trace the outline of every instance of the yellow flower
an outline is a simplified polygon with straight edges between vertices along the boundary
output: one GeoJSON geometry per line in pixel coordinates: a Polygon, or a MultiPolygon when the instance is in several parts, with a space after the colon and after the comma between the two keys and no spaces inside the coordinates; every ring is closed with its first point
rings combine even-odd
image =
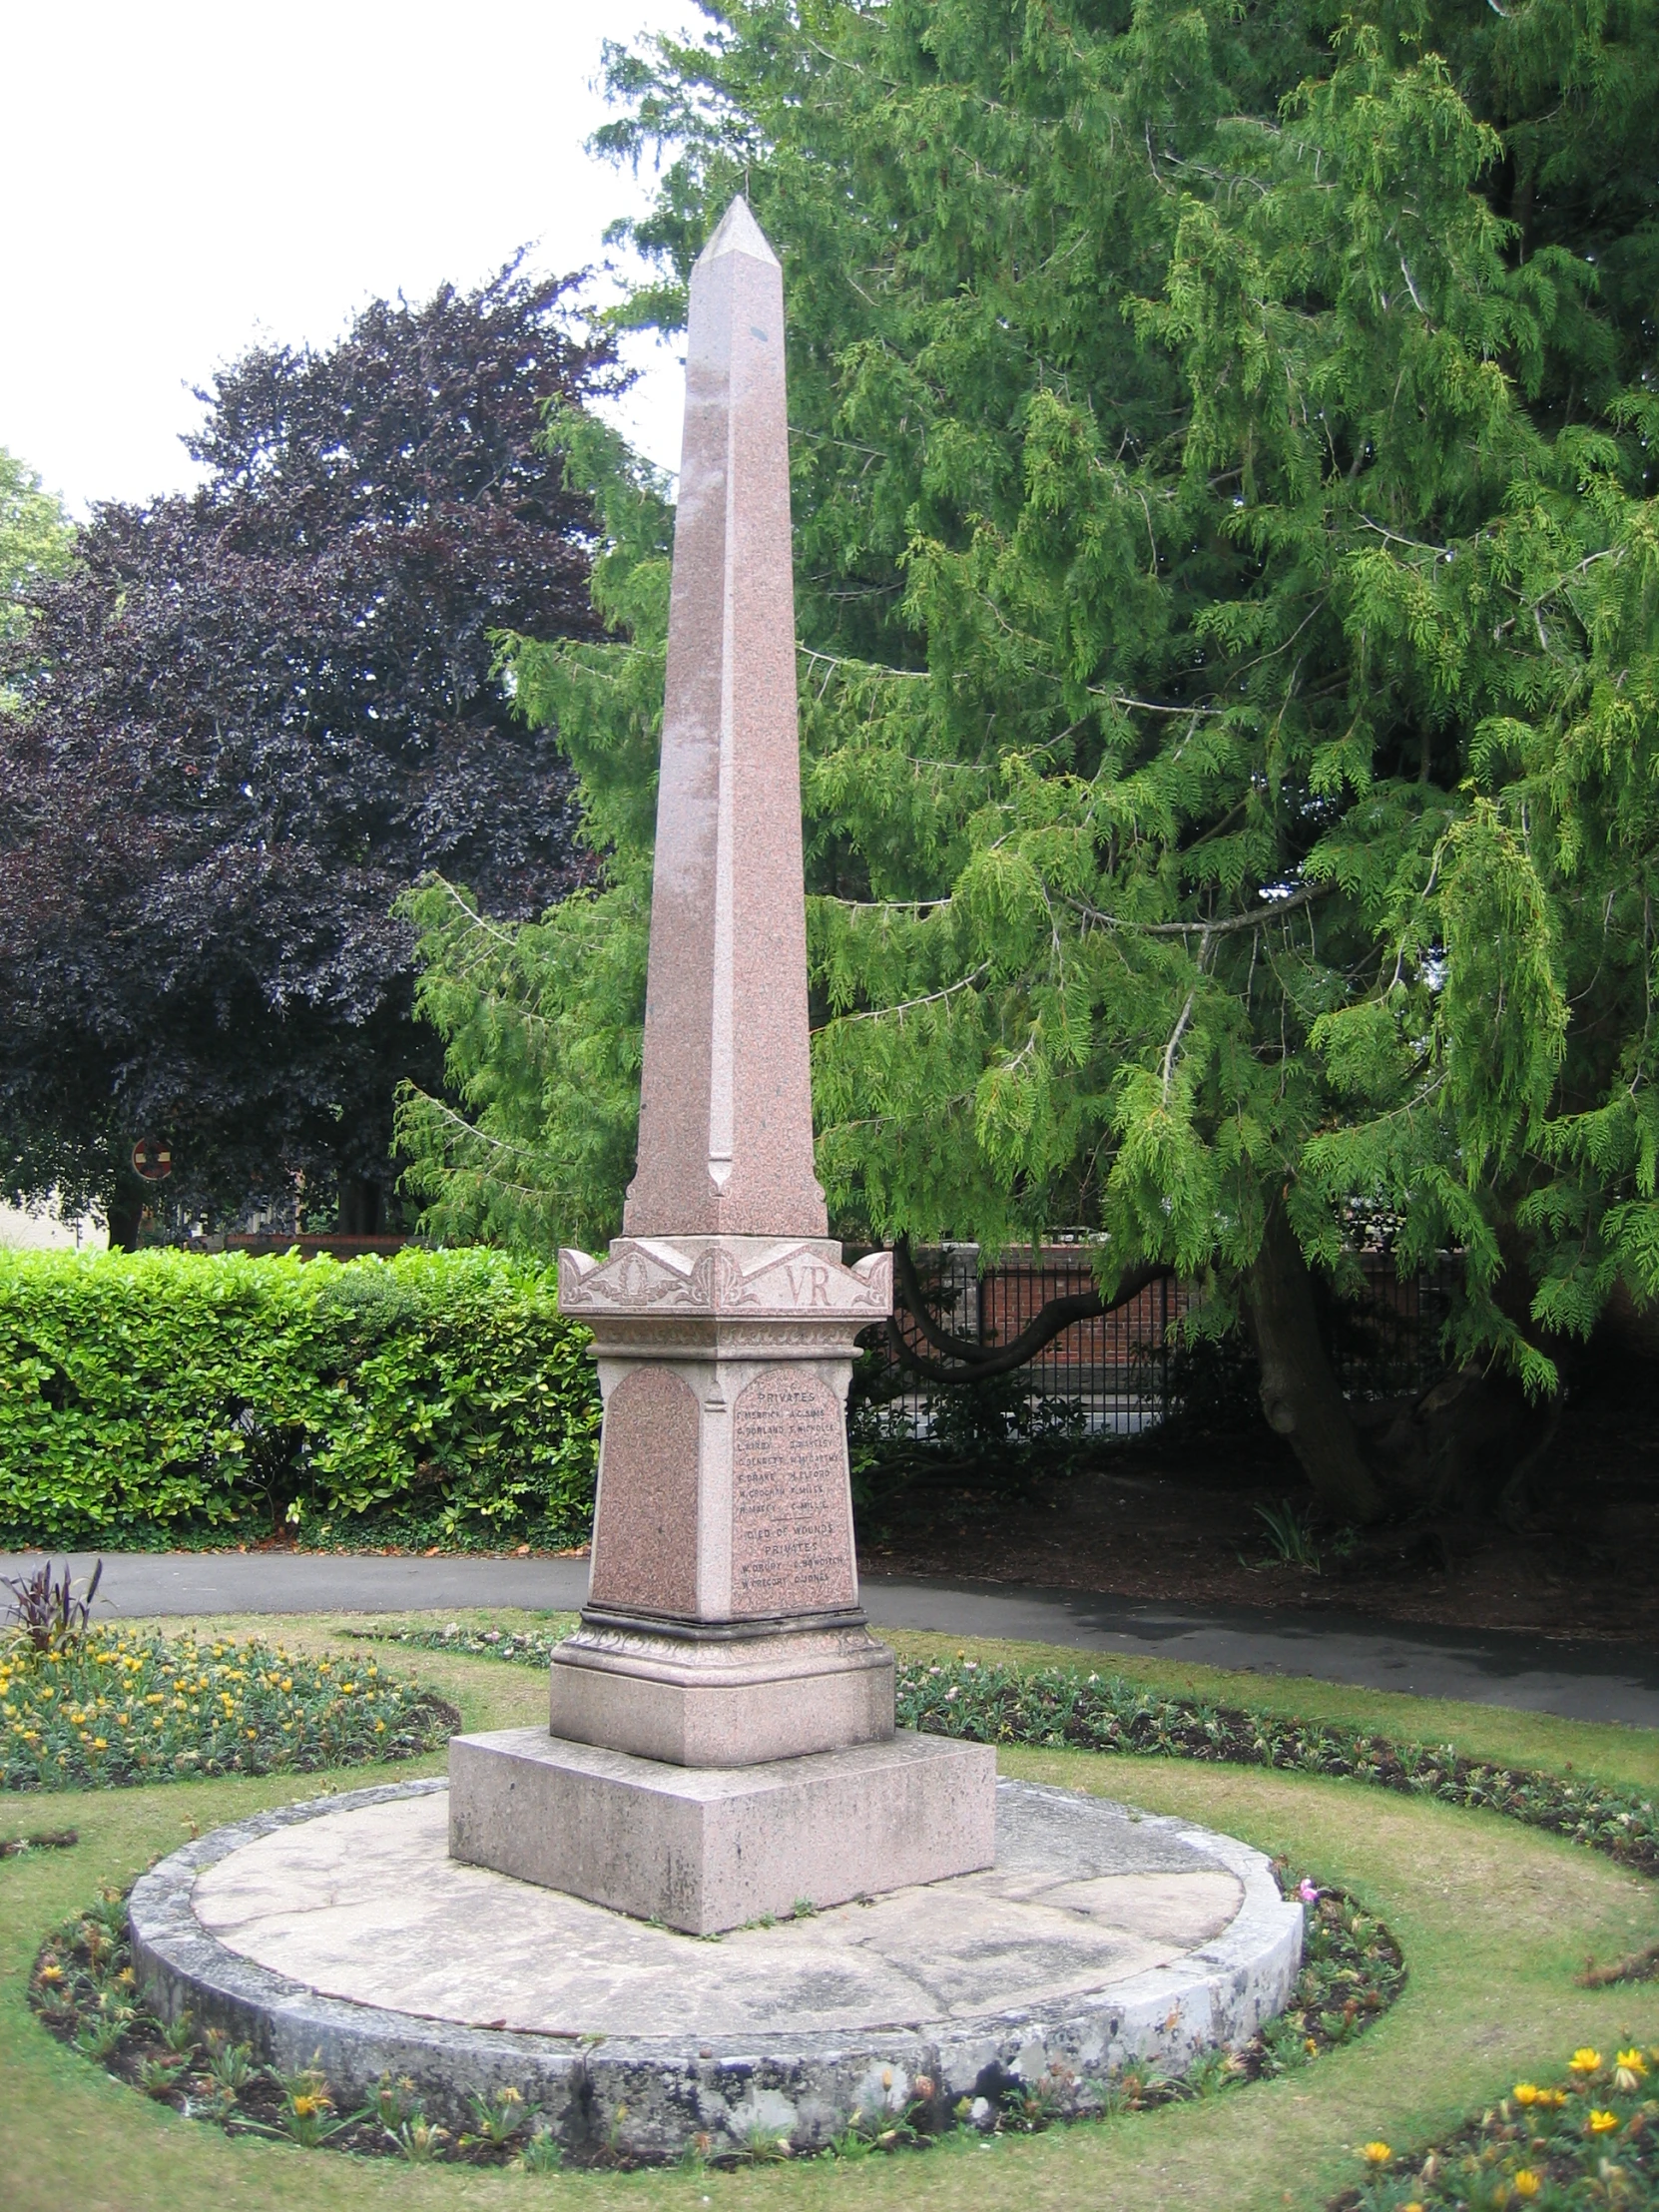
{"type": "Polygon", "coordinates": [[[1542,2184],[1539,2175],[1530,2168],[1522,2168],[1517,2170],[1513,2178],[1513,2185],[1515,2194],[1528,2200],[1537,2195],[1542,2184]]]}
{"type": "Polygon", "coordinates": [[[1360,2155],[1369,2164],[1379,2167],[1387,2163],[1393,2155],[1390,2146],[1380,2140],[1373,2140],[1362,2146],[1360,2155]]]}
{"type": "Polygon", "coordinates": [[[1587,2046],[1581,2046],[1574,2053],[1569,2063],[1569,2071],[1583,2075],[1592,2074],[1599,2070],[1602,2064],[1601,2054],[1596,2050],[1587,2046]]]}
{"type": "Polygon", "coordinates": [[[374,1724],[374,1732],[379,1733],[384,1732],[385,1724],[383,1720],[377,1719],[374,1724]]]}
{"type": "Polygon", "coordinates": [[[1558,2109],[1565,2104],[1567,2093],[1564,2089],[1555,2088],[1551,2089],[1539,2089],[1536,2102],[1541,2106],[1558,2109]]]}
{"type": "Polygon", "coordinates": [[[107,1740],[101,1736],[93,1739],[93,1748],[101,1751],[108,1748],[107,1740]]]}
{"type": "Polygon", "coordinates": [[[292,1686],[291,1677],[283,1677],[280,1683],[280,1688],[283,1693],[291,1691],[292,1686]]]}
{"type": "Polygon", "coordinates": [[[153,1726],[156,1730],[160,1730],[164,1728],[166,1724],[164,1715],[158,1714],[153,1718],[153,1726]]]}
{"type": "Polygon", "coordinates": [[[290,2101],[290,2108],[296,2117],[309,2117],[328,2109],[331,2103],[329,2096],[321,2092],[295,2094],[290,2101]]]}
{"type": "Polygon", "coordinates": [[[252,1740],[257,1739],[258,1733],[257,1728],[249,1727],[245,1732],[248,1739],[252,1740]]]}
{"type": "Polygon", "coordinates": [[[1530,2082],[1519,2082],[1514,2085],[1511,2093],[1514,2101],[1524,2106],[1530,2106],[1539,2100],[1539,2092],[1537,2086],[1530,2082]]]}
{"type": "Polygon", "coordinates": [[[1305,2050],[1308,2055],[1318,2055],[1319,2045],[1316,2038],[1308,2035],[1305,2039],[1305,2050]]]}
{"type": "Polygon", "coordinates": [[[1617,2090],[1626,2094],[1634,2094],[1647,2070],[1645,2062],[1639,2049],[1631,2048],[1617,2053],[1614,2083],[1617,2090]]]}
{"type": "Polygon", "coordinates": [[[1609,2110],[1591,2108],[1587,2124],[1591,2134],[1604,2134],[1617,2129],[1620,2123],[1617,2115],[1609,2110]]]}

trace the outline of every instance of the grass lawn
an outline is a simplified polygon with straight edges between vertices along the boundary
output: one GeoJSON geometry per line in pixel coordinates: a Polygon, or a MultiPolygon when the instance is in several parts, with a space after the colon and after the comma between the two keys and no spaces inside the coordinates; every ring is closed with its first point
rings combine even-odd
{"type": "MultiPolygon", "coordinates": [[[[1585,1991],[1572,1978],[1587,1956],[1619,1956],[1659,1936],[1659,1887],[1582,1850],[1490,1815],[1465,1813],[1354,1785],[1241,1769],[1074,1753],[1003,1752],[1004,1772],[1120,1797],[1227,1829],[1343,1884],[1386,1921],[1404,1948],[1410,1978],[1402,1998],[1360,2041],[1295,2074],[1199,2102],[987,2144],[963,2135],[929,2152],[840,2166],[826,2159],[735,2172],[533,2175],[367,2161],[226,2137],[159,2109],[52,2040],[27,2011],[24,1978],[42,1936],[108,1884],[123,1884],[190,1833],[324,1788],[441,1769],[441,1759],[302,1779],[223,1780],[0,1800],[0,1833],[74,1825],[83,1839],[75,1849],[0,1861],[0,2112],[6,2115],[0,2205],[21,2212],[218,2212],[237,2205],[305,2208],[569,2205],[572,2212],[688,2207],[987,2208],[1260,2212],[1315,2208],[1361,2173],[1355,2146],[1379,2134],[1401,2150],[1424,2144],[1528,2074],[1552,2074],[1578,2042],[1659,2041],[1659,1982],[1585,1991]]],[[[1647,1786],[1659,1782],[1659,1734],[1244,1675],[1018,1646],[899,1635],[902,1648],[1120,1671],[1152,1686],[1369,1726],[1402,1740],[1454,1741],[1462,1751],[1647,1786]]],[[[470,1728],[531,1723],[546,1710],[539,1672],[440,1652],[406,1652],[393,1661],[450,1697],[470,1728]]],[[[237,1623],[300,1646],[337,1638],[342,1620],[265,1617],[237,1623]]]]}

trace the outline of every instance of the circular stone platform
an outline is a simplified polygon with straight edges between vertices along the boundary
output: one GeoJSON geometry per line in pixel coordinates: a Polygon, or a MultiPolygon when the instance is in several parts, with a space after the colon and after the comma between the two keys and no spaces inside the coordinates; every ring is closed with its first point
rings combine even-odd
{"type": "Polygon", "coordinates": [[[995,1869],[710,1939],[688,1936],[446,1857],[447,1784],[436,1779],[309,1801],[219,1830],[173,1855],[140,1881],[130,1901],[135,1957],[152,2005],[229,2029],[281,2071],[320,2063],[342,2110],[364,2099],[384,2072],[412,2077],[434,2119],[466,2125],[468,2093],[513,2085],[571,2147],[603,2142],[643,2158],[673,2156],[701,2134],[717,2154],[764,2134],[812,2149],[848,2125],[929,2101],[942,2122],[965,2096],[985,2120],[1008,2088],[1045,2081],[1055,2110],[1088,2111],[1110,2075],[1136,2059],[1179,2074],[1207,2047],[1244,2040],[1286,2003],[1302,1957],[1302,1908],[1281,1899],[1266,1857],[1233,1839],[1055,1788],[999,1783],[995,1869]]]}

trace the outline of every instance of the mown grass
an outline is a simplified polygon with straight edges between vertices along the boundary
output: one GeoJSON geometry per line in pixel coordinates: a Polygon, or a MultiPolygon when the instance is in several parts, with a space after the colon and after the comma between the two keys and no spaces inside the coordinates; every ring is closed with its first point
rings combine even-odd
{"type": "MultiPolygon", "coordinates": [[[[378,1771],[357,1768],[336,1777],[239,1779],[100,1793],[53,1793],[52,1817],[81,1831],[77,1848],[0,1862],[0,2110],[8,2116],[0,2200],[17,2212],[221,2212],[228,2205],[322,2208],[568,2205],[575,2212],[828,2208],[1130,2212],[1179,2207],[1208,2212],[1312,2212],[1359,2175],[1358,2145],[1379,2134],[1400,2150],[1432,2141],[1525,2076],[1555,2069],[1577,2044],[1659,2039],[1659,1984],[1582,1989],[1574,1978],[1586,1958],[1624,1955],[1659,1936],[1659,1887],[1588,1852],[1498,1818],[1390,1796],[1363,1786],[1233,1768],[1069,1752],[1006,1751],[1004,1772],[1115,1796],[1225,1828],[1341,1883],[1386,1922],[1404,1948],[1410,1977],[1402,1997],[1364,2038],[1287,2077],[1215,2098],[985,2146],[965,2137],[924,2153],[843,2166],[823,2160],[727,2173],[524,2175],[449,2167],[429,2171],[237,2140],[166,2113],[51,2040],[25,2005],[26,1970],[43,1936],[107,1885],[122,1885],[189,1833],[327,1786],[358,1787],[378,1771]]],[[[1395,1736],[1453,1742],[1472,1755],[1548,1765],[1638,1785],[1659,1773],[1659,1736],[1395,1697],[1137,1662],[1120,1670],[1158,1687],[1384,1730],[1395,1736]]],[[[485,1660],[421,1652],[411,1670],[460,1707],[465,1727],[523,1725],[546,1709],[538,1673],[485,1660]]],[[[1101,1655],[903,1636],[906,1651],[1099,1667],[1101,1655]]],[[[340,1616],[302,1622],[266,1616],[258,1626],[293,1644],[338,1642],[340,1616]]],[[[42,1801],[8,1800],[0,1817],[7,1832],[27,1831],[42,1801]]],[[[389,1769],[397,1777],[441,1768],[437,1758],[389,1769]]]]}
{"type": "MultiPolygon", "coordinates": [[[[1571,1721],[1547,1714],[1328,1683],[1312,1677],[1274,1675],[1036,1642],[884,1629],[879,1632],[903,1659],[925,1663],[967,1656],[986,1666],[1061,1667],[1119,1677],[1164,1697],[1183,1696],[1374,1731],[1398,1743],[1453,1744],[1461,1755],[1508,1766],[1530,1766],[1643,1788],[1659,1788],[1659,1730],[1571,1721]]],[[[406,1627],[418,1633],[441,1631],[452,1621],[463,1640],[498,1628],[504,1637],[527,1630],[557,1637],[575,1625],[574,1613],[510,1608],[454,1608],[442,1613],[215,1616],[215,1633],[276,1635],[304,1649],[367,1633],[378,1640],[406,1627]]],[[[413,1650],[406,1665],[441,1688],[442,1650],[413,1650]]]]}

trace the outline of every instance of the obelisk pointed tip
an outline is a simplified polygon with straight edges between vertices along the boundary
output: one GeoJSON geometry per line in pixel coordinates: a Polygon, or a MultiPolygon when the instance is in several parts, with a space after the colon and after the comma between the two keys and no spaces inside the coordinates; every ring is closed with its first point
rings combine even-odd
{"type": "Polygon", "coordinates": [[[698,267],[728,255],[739,254],[778,267],[777,257],[756,220],[744,195],[739,194],[731,203],[722,221],[700,256],[698,267]]]}

